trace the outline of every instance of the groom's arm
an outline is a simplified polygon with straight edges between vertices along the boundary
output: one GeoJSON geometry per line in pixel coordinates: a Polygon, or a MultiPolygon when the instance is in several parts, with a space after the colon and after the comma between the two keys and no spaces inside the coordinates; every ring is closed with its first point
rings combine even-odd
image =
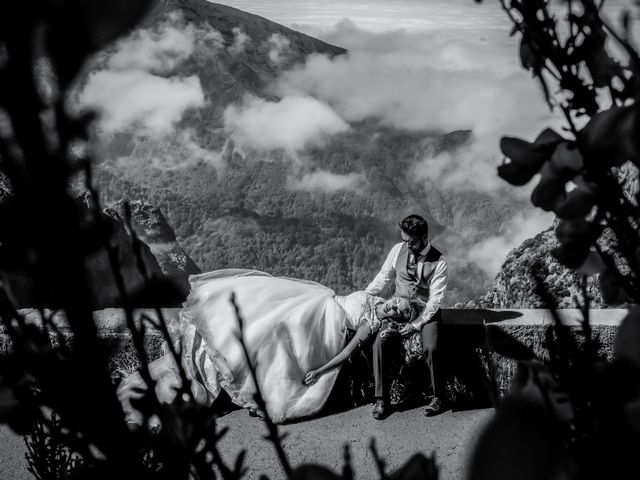
{"type": "Polygon", "coordinates": [[[430,282],[429,293],[429,298],[423,311],[421,316],[412,323],[412,324],[416,330],[420,331],[425,324],[429,322],[440,307],[443,301],[445,292],[447,285],[448,275],[446,258],[442,255],[436,266],[430,282]]]}
{"type": "Polygon", "coordinates": [[[395,267],[400,250],[402,246],[402,243],[397,243],[391,250],[388,255],[379,272],[373,280],[367,287],[365,290],[366,293],[372,295],[379,295],[395,277],[395,267]]]}

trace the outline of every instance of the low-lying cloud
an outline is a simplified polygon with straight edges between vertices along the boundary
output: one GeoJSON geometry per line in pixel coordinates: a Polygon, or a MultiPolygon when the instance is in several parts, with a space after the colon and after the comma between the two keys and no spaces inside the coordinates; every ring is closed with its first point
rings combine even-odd
{"type": "Polygon", "coordinates": [[[473,131],[473,141],[454,155],[435,156],[428,150],[416,164],[414,174],[419,178],[445,181],[448,185],[491,191],[504,186],[494,173],[501,156],[497,146],[501,135],[525,135],[533,138],[545,125],[553,122],[547,107],[542,100],[538,85],[518,66],[512,42],[506,38],[477,38],[440,31],[414,32],[399,30],[374,33],[360,29],[350,21],[344,20],[321,35],[323,39],[348,48],[349,54],[332,58],[322,55],[311,55],[304,64],[281,75],[273,87],[274,93],[282,97],[308,95],[326,103],[348,123],[375,117],[386,124],[405,130],[446,132],[467,129],[473,131]]]}
{"type": "Polygon", "coordinates": [[[269,48],[268,57],[271,63],[277,66],[283,63],[286,59],[290,44],[289,39],[282,35],[277,33],[273,33],[267,41],[269,48]]]}
{"type": "Polygon", "coordinates": [[[339,191],[358,191],[362,189],[366,183],[365,175],[361,173],[338,174],[320,169],[313,172],[303,174],[300,178],[290,177],[288,183],[288,187],[293,190],[312,191],[320,191],[329,193],[333,193],[339,191]]]}
{"type": "Polygon", "coordinates": [[[270,101],[251,96],[246,98],[242,104],[229,106],[224,113],[225,128],[238,145],[260,151],[277,150],[281,149],[293,154],[310,145],[317,145],[328,136],[348,130],[348,124],[327,105],[310,96],[288,96],[278,101],[270,101]]]}
{"type": "Polygon", "coordinates": [[[141,70],[119,71],[106,70],[95,74],[87,84],[81,96],[81,100],[84,105],[98,109],[101,114],[100,128],[107,134],[136,128],[140,133],[154,137],[159,137],[172,131],[187,109],[202,107],[206,102],[198,76],[182,78],[164,78],[141,70]]]}
{"type": "Polygon", "coordinates": [[[196,75],[184,76],[178,74],[177,69],[194,51],[198,42],[206,42],[214,47],[222,45],[222,37],[217,31],[201,31],[190,24],[185,24],[181,14],[175,12],[168,15],[166,20],[153,29],[141,29],[119,42],[106,59],[105,67],[90,75],[78,97],[81,106],[95,109],[100,115],[99,128],[106,133],[135,130],[140,134],[157,138],[173,130],[188,109],[203,107],[205,103],[205,96],[199,79],[196,75]]]}
{"type": "Polygon", "coordinates": [[[235,56],[242,54],[250,43],[250,38],[243,30],[238,27],[234,27],[232,30],[234,37],[233,43],[228,49],[229,53],[235,56]]]}

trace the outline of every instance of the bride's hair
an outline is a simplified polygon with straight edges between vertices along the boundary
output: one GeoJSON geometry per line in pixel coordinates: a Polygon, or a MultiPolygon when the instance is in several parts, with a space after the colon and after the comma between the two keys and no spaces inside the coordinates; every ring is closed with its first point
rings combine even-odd
{"type": "Polygon", "coordinates": [[[408,323],[414,321],[421,313],[423,309],[426,304],[418,300],[409,298],[404,296],[398,296],[402,299],[407,300],[408,304],[408,307],[402,319],[395,320],[402,323],[408,323]]]}

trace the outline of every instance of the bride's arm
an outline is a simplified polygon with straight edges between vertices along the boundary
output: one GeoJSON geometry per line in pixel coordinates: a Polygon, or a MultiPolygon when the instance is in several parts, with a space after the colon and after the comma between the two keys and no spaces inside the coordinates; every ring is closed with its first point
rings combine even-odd
{"type": "Polygon", "coordinates": [[[362,341],[366,340],[372,333],[370,326],[367,322],[363,322],[360,326],[351,340],[340,352],[327,363],[315,370],[312,370],[307,373],[303,382],[305,385],[309,385],[315,382],[319,376],[329,370],[338,366],[342,363],[355,351],[362,341]]]}

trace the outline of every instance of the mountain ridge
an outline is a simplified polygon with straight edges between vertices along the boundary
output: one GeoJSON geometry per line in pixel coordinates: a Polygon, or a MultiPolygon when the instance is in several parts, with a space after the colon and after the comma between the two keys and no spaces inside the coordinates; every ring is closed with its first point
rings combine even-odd
{"type": "MultiPolygon", "coordinates": [[[[444,153],[452,155],[469,144],[472,134],[468,129],[448,133],[398,129],[375,117],[350,123],[342,131],[331,133],[293,153],[281,148],[261,151],[238,144],[224,119],[225,111],[252,96],[267,105],[275,105],[281,100],[269,88],[271,82],[291,65],[303,63],[310,55],[349,55],[345,50],[320,42],[309,42],[309,37],[255,16],[249,16],[198,0],[172,0],[164,3],[142,25],[152,39],[164,28],[198,32],[211,39],[214,29],[208,19],[223,23],[223,47],[200,42],[166,77],[174,79],[197,76],[206,98],[206,104],[186,110],[172,131],[155,140],[133,127],[111,135],[98,135],[100,161],[96,167],[95,178],[106,201],[145,199],[161,209],[175,228],[179,243],[203,270],[222,268],[258,268],[276,275],[292,276],[317,281],[344,293],[362,288],[376,275],[390,247],[399,240],[397,222],[406,215],[418,212],[429,219],[434,243],[448,254],[452,269],[448,302],[452,304],[484,293],[491,279],[473,260],[469,246],[496,234],[505,220],[528,203],[523,200],[494,195],[490,192],[443,187],[437,175],[417,176],[416,165],[444,153]],[[268,39],[275,33],[286,37],[289,42],[282,57],[289,60],[275,65],[271,60],[268,39]],[[230,51],[239,35],[237,28],[257,38],[248,40],[239,56],[230,51]]],[[[95,74],[108,67],[108,59],[88,75],[95,74]]]]}

